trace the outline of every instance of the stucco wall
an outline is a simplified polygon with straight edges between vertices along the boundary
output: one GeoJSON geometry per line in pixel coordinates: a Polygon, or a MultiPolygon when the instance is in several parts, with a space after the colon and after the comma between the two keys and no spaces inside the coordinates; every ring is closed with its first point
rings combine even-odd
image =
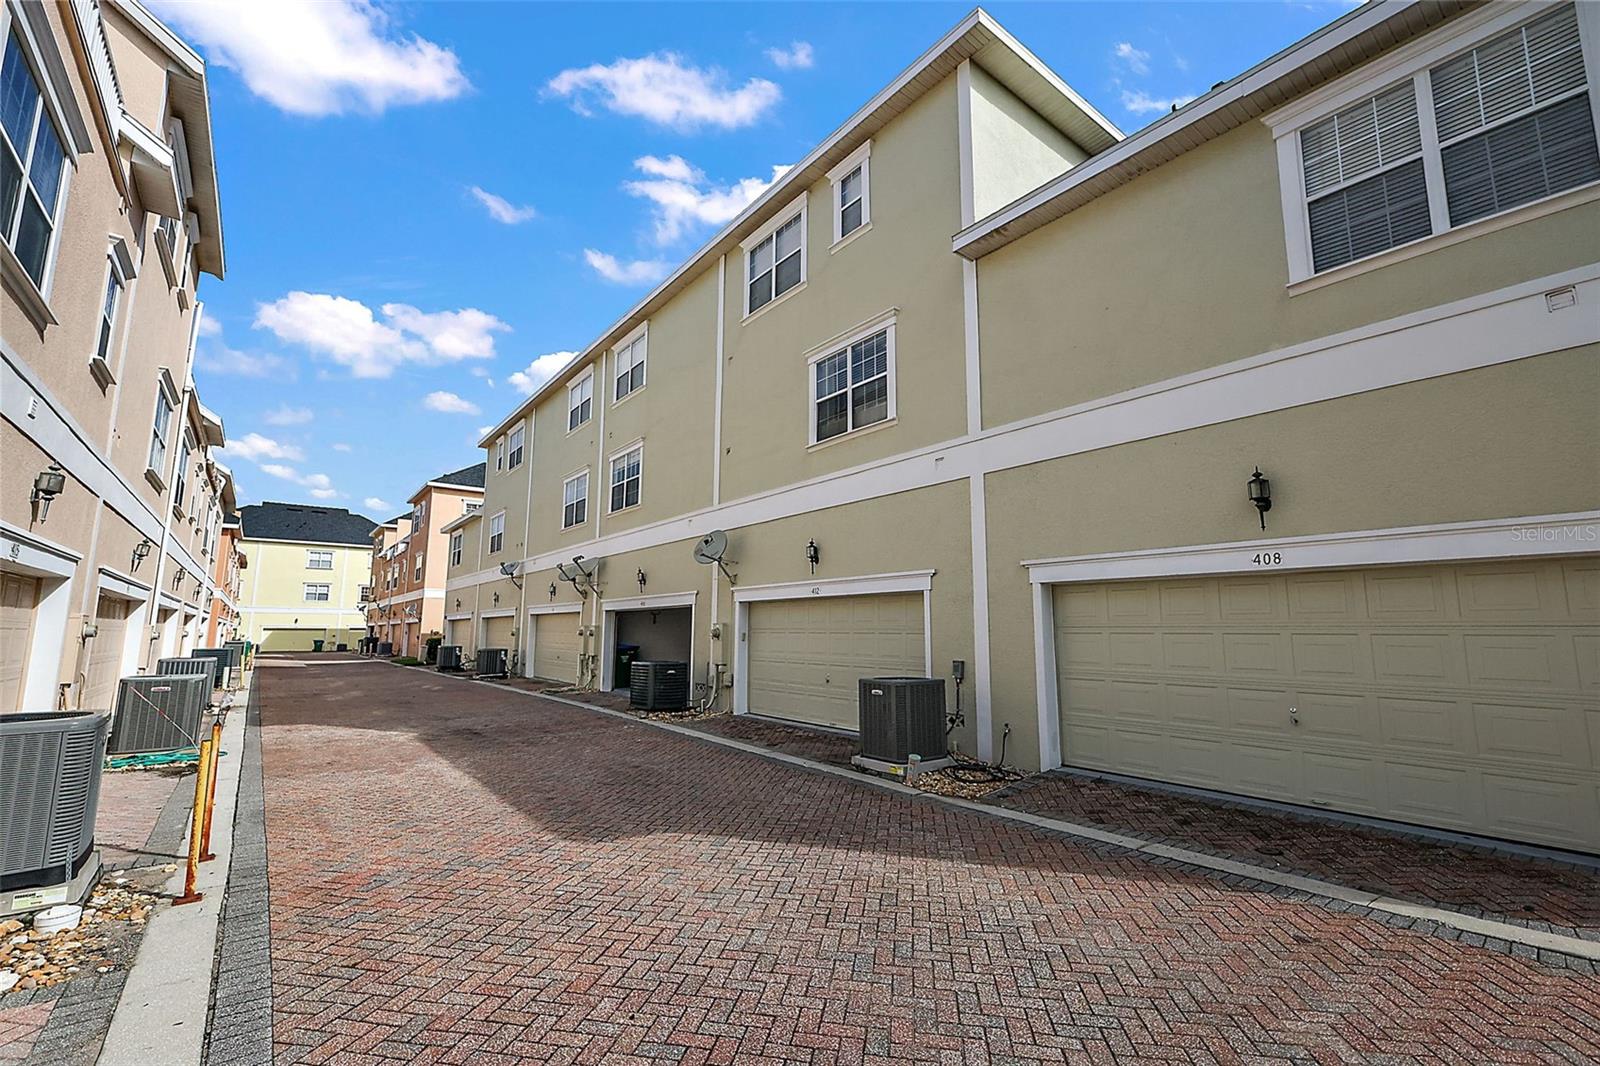
{"type": "Polygon", "coordinates": [[[1021,101],[975,62],[970,66],[974,219],[981,219],[1088,158],[1088,153],[1021,101]]]}

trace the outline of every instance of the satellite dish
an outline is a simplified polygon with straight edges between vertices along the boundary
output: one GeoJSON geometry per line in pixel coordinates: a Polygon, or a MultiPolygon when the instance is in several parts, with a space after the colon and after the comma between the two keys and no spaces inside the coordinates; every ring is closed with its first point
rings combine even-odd
{"type": "Polygon", "coordinates": [[[518,571],[520,564],[515,561],[510,561],[500,564],[499,571],[505,576],[509,577],[515,575],[518,571]]]}
{"type": "Polygon", "coordinates": [[[727,534],[721,530],[714,530],[701,538],[693,550],[693,557],[699,563],[708,565],[720,563],[727,549],[727,534]]]}
{"type": "Polygon", "coordinates": [[[558,563],[556,569],[561,580],[569,582],[574,580],[575,574],[570,571],[566,563],[558,563]]]}

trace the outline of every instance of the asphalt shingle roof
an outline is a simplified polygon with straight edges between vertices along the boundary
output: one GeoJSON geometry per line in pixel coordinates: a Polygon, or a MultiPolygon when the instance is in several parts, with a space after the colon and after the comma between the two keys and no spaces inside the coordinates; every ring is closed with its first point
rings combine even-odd
{"type": "Polygon", "coordinates": [[[377,524],[370,519],[342,508],[279,502],[267,502],[241,508],[242,534],[245,539],[265,539],[369,546],[371,533],[377,524]]]}
{"type": "Polygon", "coordinates": [[[438,483],[481,488],[485,487],[486,469],[486,461],[449,473],[438,476],[430,480],[438,483]]]}

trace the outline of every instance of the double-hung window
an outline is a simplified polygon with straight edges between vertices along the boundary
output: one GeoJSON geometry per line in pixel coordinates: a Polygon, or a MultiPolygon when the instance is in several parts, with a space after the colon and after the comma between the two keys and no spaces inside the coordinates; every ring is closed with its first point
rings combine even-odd
{"type": "Polygon", "coordinates": [[[109,366],[110,350],[116,315],[125,283],[118,266],[114,259],[108,257],[107,280],[98,326],[96,348],[92,358],[98,360],[102,366],[109,366]]]}
{"type": "Polygon", "coordinates": [[[525,436],[523,426],[520,424],[511,430],[508,436],[507,469],[514,469],[522,463],[524,455],[524,444],[525,436]]]}
{"type": "Polygon", "coordinates": [[[816,444],[886,421],[894,416],[894,323],[892,319],[868,327],[867,331],[827,346],[811,359],[810,370],[812,386],[811,444],[816,444]]]}
{"type": "Polygon", "coordinates": [[[65,177],[65,155],[61,136],[46,106],[40,83],[25,54],[17,28],[11,28],[0,63],[0,237],[15,254],[29,278],[43,291],[52,238],[59,216],[65,177]]]}
{"type": "Polygon", "coordinates": [[[569,421],[569,432],[587,422],[591,418],[593,397],[593,374],[587,374],[568,387],[569,421]]]}
{"type": "Polygon", "coordinates": [[[489,553],[494,554],[502,550],[504,541],[505,512],[503,511],[492,516],[489,525],[489,553]]]}
{"type": "Polygon", "coordinates": [[[191,450],[188,440],[184,439],[180,444],[180,451],[175,476],[175,482],[173,496],[173,507],[180,512],[184,509],[186,485],[187,481],[187,471],[191,450]]]}
{"type": "Polygon", "coordinates": [[[642,444],[634,446],[610,460],[610,512],[616,512],[639,504],[642,478],[642,444]]]}
{"type": "Polygon", "coordinates": [[[414,557],[412,578],[414,582],[421,581],[423,575],[424,557],[421,553],[414,557]]]}
{"type": "Polygon", "coordinates": [[[1305,106],[1292,105],[1268,120],[1278,134],[1280,179],[1284,183],[1291,281],[1301,280],[1571,190],[1600,183],[1600,153],[1595,132],[1600,116],[1586,73],[1584,46],[1600,47],[1600,5],[1566,3],[1557,7],[1490,5],[1454,24],[1458,32],[1450,55],[1425,38],[1396,53],[1379,92],[1336,91],[1308,121],[1305,106]]]}
{"type": "Polygon", "coordinates": [[[304,583],[304,602],[328,602],[331,597],[331,586],[326,583],[304,583]]]}
{"type": "Polygon", "coordinates": [[[743,244],[746,260],[746,315],[751,314],[800,285],[805,279],[805,194],[803,194],[776,216],[775,222],[760,230],[743,244]]]}
{"type": "Polygon", "coordinates": [[[831,184],[833,239],[836,243],[851,235],[871,221],[870,200],[870,154],[872,143],[869,139],[827,173],[831,184]]]}
{"type": "Polygon", "coordinates": [[[641,329],[637,336],[616,350],[614,401],[620,401],[643,387],[645,383],[646,363],[647,332],[641,329]]]}
{"type": "Polygon", "coordinates": [[[589,481],[588,470],[569,476],[563,483],[563,512],[562,527],[566,529],[581,525],[586,521],[589,481]]]}
{"type": "Polygon", "coordinates": [[[333,570],[334,553],[330,550],[324,550],[308,549],[307,554],[307,569],[318,570],[333,570]]]}
{"type": "Polygon", "coordinates": [[[459,532],[450,533],[449,544],[449,565],[458,566],[462,563],[463,543],[463,534],[459,532]]]}
{"type": "Polygon", "coordinates": [[[173,405],[162,385],[158,384],[157,396],[152,429],[152,438],[146,468],[160,477],[164,476],[167,435],[173,410],[173,405]]]}
{"type": "Polygon", "coordinates": [[[505,470],[506,452],[507,445],[506,438],[503,436],[497,439],[495,447],[495,467],[497,472],[505,470]]]}

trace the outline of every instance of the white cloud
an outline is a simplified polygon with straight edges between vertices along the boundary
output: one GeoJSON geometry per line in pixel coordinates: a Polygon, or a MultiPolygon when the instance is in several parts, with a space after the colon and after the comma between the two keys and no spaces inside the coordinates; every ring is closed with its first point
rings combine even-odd
{"type": "Polygon", "coordinates": [[[213,0],[163,0],[157,5],[159,13],[190,39],[200,44],[213,64],[235,70],[251,91],[280,109],[297,115],[320,116],[356,111],[379,113],[389,106],[452,99],[471,88],[454,52],[414,34],[406,34],[391,26],[387,9],[369,0],[282,0],[236,3],[213,0]]]}
{"type": "Polygon", "coordinates": [[[1121,93],[1122,107],[1131,113],[1139,115],[1157,113],[1165,114],[1196,99],[1194,94],[1165,98],[1152,97],[1143,91],[1130,91],[1125,89],[1121,93]]]}
{"type": "Polygon", "coordinates": [[[224,450],[227,457],[237,457],[259,463],[263,459],[298,461],[305,459],[304,451],[297,446],[280,442],[257,433],[252,432],[240,437],[227,440],[224,450]]]}
{"type": "Polygon", "coordinates": [[[540,356],[531,361],[525,370],[514,372],[508,376],[507,381],[518,391],[524,395],[531,395],[578,354],[572,351],[559,351],[540,356]]]}
{"type": "Polygon", "coordinates": [[[384,304],[380,311],[390,321],[381,323],[370,307],[358,301],[334,295],[293,291],[275,302],[258,305],[254,328],[271,330],[281,341],[300,344],[323,354],[361,378],[388,378],[401,363],[433,365],[494,356],[494,334],[511,328],[496,317],[474,308],[428,313],[406,304],[384,304]]]}
{"type": "Polygon", "coordinates": [[[695,67],[673,52],[662,52],[638,58],[621,58],[608,65],[599,64],[562,71],[548,82],[546,93],[568,99],[580,114],[590,115],[594,104],[616,113],[641,117],[656,124],[687,131],[706,126],[733,129],[754,124],[781,100],[780,87],[766,79],[752,78],[736,89],[728,87],[726,74],[719,69],[695,67]]]}
{"type": "Polygon", "coordinates": [[[317,499],[331,499],[336,498],[340,495],[335,489],[329,488],[315,488],[310,490],[310,495],[317,499]]]}
{"type": "Polygon", "coordinates": [[[212,317],[202,312],[197,328],[198,335],[202,337],[210,337],[219,336],[222,331],[221,325],[212,317]]]}
{"type": "Polygon", "coordinates": [[[495,427],[492,425],[485,425],[478,428],[472,442],[474,448],[480,440],[495,427]]]}
{"type": "Polygon", "coordinates": [[[803,41],[795,41],[788,49],[776,48],[768,48],[765,54],[774,65],[783,70],[800,69],[810,69],[814,64],[814,50],[810,43],[803,41]]]}
{"type": "Polygon", "coordinates": [[[331,445],[332,450],[343,453],[348,453],[352,451],[351,444],[340,442],[331,445]]]}
{"type": "Polygon", "coordinates": [[[333,499],[341,494],[334,488],[328,475],[322,473],[302,474],[294,468],[287,465],[275,463],[260,464],[262,471],[274,477],[295,483],[308,490],[312,497],[318,499],[333,499]]]}
{"type": "Polygon", "coordinates": [[[454,393],[446,391],[435,391],[428,394],[423,401],[423,405],[430,410],[443,413],[476,415],[482,413],[478,406],[454,393]]]}
{"type": "Polygon", "coordinates": [[[586,248],[583,254],[588,265],[606,280],[617,284],[634,285],[652,284],[665,277],[669,269],[669,264],[662,260],[643,260],[621,261],[610,254],[586,248]]]}
{"type": "Polygon", "coordinates": [[[297,408],[291,407],[286,404],[264,415],[264,420],[267,424],[277,426],[289,426],[306,424],[313,420],[314,414],[311,409],[303,407],[297,408]]]}
{"type": "Polygon", "coordinates": [[[1115,58],[1122,61],[1133,73],[1141,75],[1148,75],[1149,69],[1150,52],[1140,49],[1128,42],[1118,42],[1112,51],[1115,58]]]}
{"type": "Polygon", "coordinates": [[[278,375],[292,377],[292,369],[286,360],[279,356],[268,353],[247,352],[232,348],[224,344],[219,344],[214,347],[204,347],[197,352],[196,363],[200,369],[215,373],[254,378],[263,378],[278,375]]]}
{"type": "Polygon", "coordinates": [[[387,502],[380,498],[375,496],[368,496],[362,500],[364,508],[381,512],[386,512],[391,509],[391,505],[387,502]]]}
{"type": "Polygon", "coordinates": [[[532,220],[538,214],[533,207],[525,205],[514,205],[502,197],[474,185],[468,190],[488,212],[495,221],[508,225],[513,225],[532,220]]]}
{"type": "Polygon", "coordinates": [[[480,366],[473,366],[470,371],[472,375],[481,379],[492,389],[495,385],[495,380],[487,368],[480,366]]]}
{"type": "Polygon", "coordinates": [[[654,235],[657,242],[664,245],[677,240],[689,228],[698,224],[718,225],[731,220],[789,170],[790,166],[773,166],[770,179],[744,178],[728,186],[710,184],[703,173],[680,156],[672,155],[664,159],[647,155],[634,160],[635,168],[651,177],[625,183],[623,187],[629,194],[650,201],[654,212],[654,235]]]}

